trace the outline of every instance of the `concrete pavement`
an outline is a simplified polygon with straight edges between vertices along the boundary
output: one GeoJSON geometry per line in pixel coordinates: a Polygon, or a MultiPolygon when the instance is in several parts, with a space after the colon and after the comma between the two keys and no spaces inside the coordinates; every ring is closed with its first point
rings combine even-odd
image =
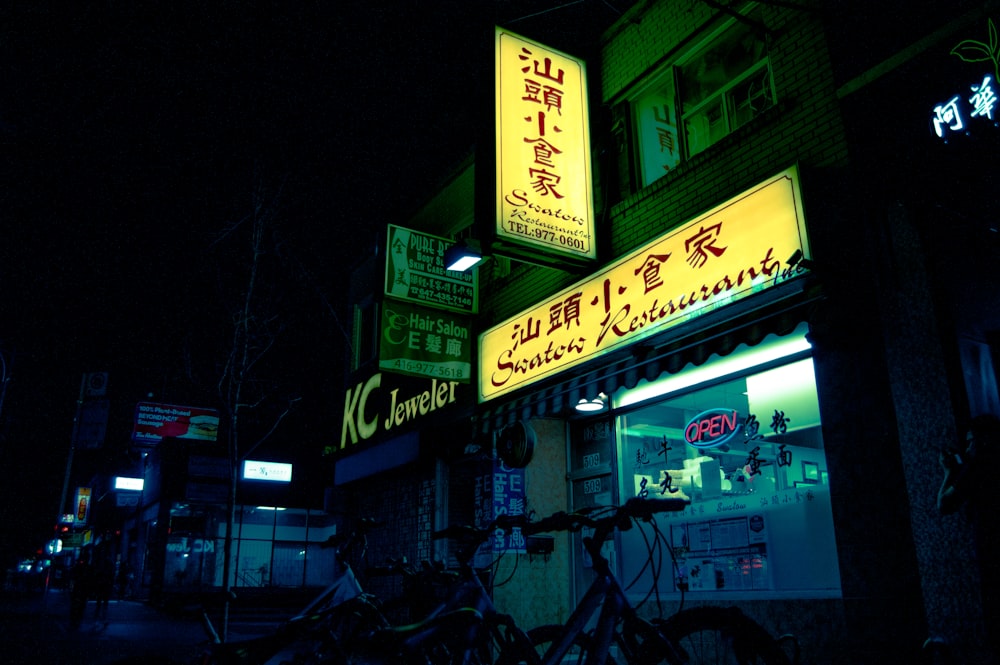
{"type": "MultiPolygon", "coordinates": [[[[195,617],[161,611],[141,601],[111,601],[106,622],[95,619],[95,602],[89,602],[82,624],[75,629],[69,622],[69,595],[62,591],[51,591],[47,594],[36,593],[0,596],[0,662],[13,665],[21,663],[54,663],[64,665],[108,665],[129,658],[135,663],[163,664],[170,663],[186,664],[191,662],[208,641],[199,619],[195,617]]],[[[271,632],[279,619],[277,615],[258,615],[245,617],[236,615],[230,623],[230,640],[246,639],[271,632]]]]}

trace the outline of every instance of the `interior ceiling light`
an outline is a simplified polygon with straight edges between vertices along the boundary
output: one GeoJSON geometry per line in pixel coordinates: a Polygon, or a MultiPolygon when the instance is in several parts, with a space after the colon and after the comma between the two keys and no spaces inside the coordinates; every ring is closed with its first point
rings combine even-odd
{"type": "Polygon", "coordinates": [[[444,258],[446,270],[463,272],[473,267],[483,260],[482,252],[477,241],[470,239],[462,239],[454,245],[448,248],[445,252],[444,258]]]}

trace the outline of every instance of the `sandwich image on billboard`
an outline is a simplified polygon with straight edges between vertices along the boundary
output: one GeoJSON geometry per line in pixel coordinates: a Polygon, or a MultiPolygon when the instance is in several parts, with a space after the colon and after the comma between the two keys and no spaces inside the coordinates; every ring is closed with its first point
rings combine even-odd
{"type": "Polygon", "coordinates": [[[191,439],[210,441],[217,441],[219,420],[218,410],[186,406],[140,402],[136,407],[133,438],[135,444],[157,444],[165,438],[191,439]]]}

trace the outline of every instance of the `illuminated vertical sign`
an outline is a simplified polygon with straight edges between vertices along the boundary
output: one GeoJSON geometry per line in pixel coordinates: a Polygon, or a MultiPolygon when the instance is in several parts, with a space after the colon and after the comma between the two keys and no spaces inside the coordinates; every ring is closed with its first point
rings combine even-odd
{"type": "Polygon", "coordinates": [[[74,521],[78,524],[82,524],[86,523],[88,518],[92,492],[91,488],[87,487],[78,487],[76,492],[74,521]]]}
{"type": "Polygon", "coordinates": [[[582,61],[501,29],[495,31],[496,197],[495,249],[529,257],[553,257],[582,264],[596,259],[595,230],[589,148],[589,124],[585,67],[582,61]]]}

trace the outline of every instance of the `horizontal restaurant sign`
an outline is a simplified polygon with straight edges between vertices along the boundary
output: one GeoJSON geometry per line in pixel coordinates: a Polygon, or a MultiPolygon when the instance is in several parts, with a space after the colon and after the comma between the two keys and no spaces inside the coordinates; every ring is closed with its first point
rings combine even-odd
{"type": "Polygon", "coordinates": [[[782,283],[807,270],[801,263],[787,263],[796,252],[805,257],[809,255],[797,170],[794,166],[675,229],[532,308],[483,333],[480,338],[479,401],[485,401],[523,387],[551,375],[782,283]]]}
{"type": "Polygon", "coordinates": [[[497,27],[495,32],[496,204],[495,248],[508,253],[582,263],[593,261],[597,256],[590,164],[589,119],[585,67],[582,61],[497,27]]]}

